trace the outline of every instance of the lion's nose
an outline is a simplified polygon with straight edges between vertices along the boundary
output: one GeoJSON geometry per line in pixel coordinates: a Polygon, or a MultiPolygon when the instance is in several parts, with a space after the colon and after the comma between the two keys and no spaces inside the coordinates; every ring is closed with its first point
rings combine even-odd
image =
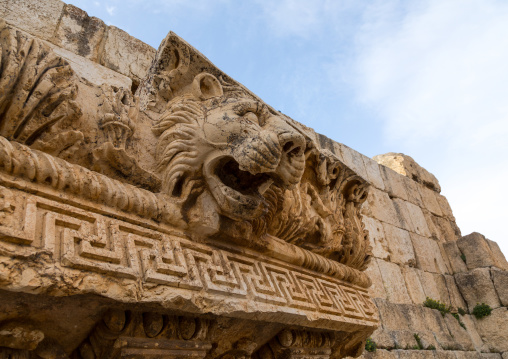
{"type": "Polygon", "coordinates": [[[300,134],[295,132],[285,132],[280,134],[279,135],[279,142],[282,148],[282,152],[289,157],[300,156],[304,153],[305,141],[304,137],[300,134]]]}

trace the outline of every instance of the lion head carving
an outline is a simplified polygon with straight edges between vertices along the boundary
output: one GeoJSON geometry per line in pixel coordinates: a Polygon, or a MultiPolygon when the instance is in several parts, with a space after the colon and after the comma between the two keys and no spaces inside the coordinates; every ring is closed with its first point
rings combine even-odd
{"type": "Polygon", "coordinates": [[[283,188],[292,188],[299,183],[305,167],[305,138],[280,115],[261,102],[236,88],[232,96],[230,90],[224,91],[226,83],[207,73],[202,73],[197,75],[186,94],[170,101],[152,131],[158,136],[157,151],[158,170],[162,179],[162,191],[189,206],[189,201],[194,201],[206,191],[212,196],[207,200],[208,210],[216,210],[219,215],[237,222],[245,222],[244,226],[267,213],[269,205],[264,196],[265,191],[273,184],[283,188]]]}
{"type": "Polygon", "coordinates": [[[162,182],[161,191],[179,212],[179,216],[189,230],[189,234],[231,240],[244,245],[263,246],[265,236],[273,236],[359,269],[365,268],[370,256],[368,233],[364,228],[359,210],[366,197],[367,183],[344,164],[331,152],[322,148],[303,128],[268,106],[249,91],[220,71],[203,56],[172,33],[165,40],[152,66],[153,70],[142,87],[141,102],[143,110],[153,114],[154,123],[152,129],[157,138],[156,151],[157,172],[162,182]]]}

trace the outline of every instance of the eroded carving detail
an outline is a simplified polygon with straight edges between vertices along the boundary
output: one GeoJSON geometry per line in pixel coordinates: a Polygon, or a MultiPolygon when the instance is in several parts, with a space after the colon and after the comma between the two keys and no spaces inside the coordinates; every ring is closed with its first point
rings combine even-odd
{"type": "MultiPolygon", "coordinates": [[[[178,221],[177,213],[178,209],[173,202],[168,202],[164,197],[160,198],[151,192],[139,189],[88,170],[82,167],[70,164],[65,161],[28,148],[15,142],[10,142],[0,136],[0,169],[5,172],[58,190],[64,193],[74,194],[122,211],[134,213],[141,216],[181,227],[182,223],[178,221]]],[[[370,285],[370,279],[363,273],[300,248],[281,244],[268,235],[265,239],[265,251],[274,251],[272,255],[283,258],[290,263],[302,266],[365,287],[370,285]]],[[[30,235],[18,235],[25,241],[30,241],[30,235]]],[[[33,224],[23,227],[24,234],[33,224]]],[[[23,218],[30,218],[27,213],[23,218]]]]}
{"type": "Polygon", "coordinates": [[[205,290],[216,295],[229,296],[273,304],[283,308],[298,308],[304,311],[328,313],[334,316],[352,318],[370,322],[376,320],[375,308],[364,289],[288,264],[264,257],[254,252],[223,250],[192,242],[175,234],[170,235],[146,229],[127,223],[45,200],[37,200],[29,195],[24,202],[18,199],[11,226],[0,226],[1,241],[24,247],[0,246],[0,252],[29,256],[42,249],[55,254],[60,253],[60,260],[63,266],[133,279],[196,291],[205,290]],[[35,228],[42,228],[42,234],[38,234],[35,228]]]}
{"type": "MultiPolygon", "coordinates": [[[[159,203],[154,193],[120,182],[60,159],[41,152],[34,150],[15,142],[11,142],[0,136],[0,165],[3,172],[24,178],[29,181],[45,184],[64,193],[76,194],[83,198],[106,204],[111,207],[135,213],[148,218],[160,219],[162,210],[158,207],[159,203]]],[[[172,218],[166,218],[172,224],[172,218]]]]}
{"type": "Polygon", "coordinates": [[[103,85],[101,98],[103,99],[102,108],[104,115],[100,121],[99,126],[103,131],[106,141],[99,147],[93,150],[94,164],[93,169],[110,177],[122,180],[131,184],[145,188],[153,192],[158,192],[160,187],[160,179],[152,173],[141,167],[136,159],[127,153],[126,148],[127,142],[132,135],[134,130],[134,123],[137,119],[139,114],[139,99],[126,89],[112,87],[103,85]]]}
{"type": "Polygon", "coordinates": [[[189,358],[202,359],[212,347],[209,337],[210,320],[184,316],[172,316],[149,312],[135,312],[112,309],[106,313],[103,319],[94,329],[90,335],[76,350],[74,357],[85,359],[94,358],[107,358],[111,359],[124,357],[135,358],[159,357],[176,358],[184,357],[189,358]]]}
{"type": "Polygon", "coordinates": [[[308,249],[362,271],[367,267],[370,257],[368,234],[362,223],[359,208],[366,198],[368,183],[344,165],[329,151],[321,149],[286,117],[270,108],[247,90],[221,73],[201,55],[170,33],[158,59],[160,67],[173,63],[171,71],[159,70],[157,81],[148,79],[141,91],[147,107],[150,98],[158,103],[151,108],[160,108],[162,100],[169,101],[153,127],[154,134],[158,137],[156,157],[158,170],[162,180],[162,191],[182,208],[182,219],[199,232],[210,236],[218,233],[244,245],[263,247],[263,237],[269,234],[308,249]],[[169,90],[161,97],[148,96],[147,91],[155,84],[169,90]],[[181,59],[192,54],[192,60],[181,59]],[[206,216],[207,211],[216,215],[206,216]]]}
{"type": "Polygon", "coordinates": [[[318,332],[302,330],[292,330],[286,329],[281,332],[274,338],[257,351],[253,357],[254,359],[301,358],[329,359],[332,352],[331,348],[335,341],[335,335],[331,332],[318,332]]]}
{"type": "Polygon", "coordinates": [[[81,111],[75,102],[77,87],[73,79],[73,71],[67,62],[53,53],[48,46],[38,40],[28,38],[19,31],[10,29],[3,22],[0,26],[1,68],[0,73],[0,135],[13,140],[29,145],[33,144],[42,150],[48,149],[53,155],[59,155],[83,139],[82,135],[70,134],[62,137],[51,131],[52,127],[58,123],[67,125],[81,116],[81,111]]]}
{"type": "MultiPolygon", "coordinates": [[[[34,287],[24,287],[10,277],[4,282],[14,290],[52,295],[65,287],[65,294],[81,294],[79,284],[85,277],[109,283],[116,281],[136,287],[122,305],[146,295],[138,304],[144,305],[156,295],[160,308],[230,316],[236,320],[269,321],[273,327],[260,343],[247,336],[233,344],[214,346],[219,349],[211,354],[210,321],[187,315],[171,315],[145,311],[111,310],[72,354],[83,359],[131,357],[190,357],[251,358],[310,357],[324,359],[358,354],[364,340],[377,324],[377,311],[365,290],[371,283],[364,271],[371,257],[367,234],[359,210],[367,195],[368,183],[340,161],[332,151],[323,148],[312,133],[268,105],[225,74],[173,33],[165,39],[149,74],[135,96],[127,90],[106,85],[92,90],[99,111],[88,111],[79,125],[69,126],[82,114],[75,101],[77,88],[71,67],[39,40],[31,40],[20,32],[1,27],[0,117],[0,254],[23,266],[30,263],[49,272],[39,286],[39,271],[33,271],[34,287]],[[83,142],[82,161],[66,162],[83,142]],[[324,332],[339,323],[345,332],[324,332]],[[264,345],[284,325],[288,328],[264,345]],[[165,304],[167,292],[176,296],[165,304]],[[257,318],[277,312],[277,317],[257,318]],[[300,328],[313,325],[315,331],[300,328]]],[[[24,357],[65,358],[66,354],[49,337],[30,346],[25,343],[17,351],[5,350],[0,354],[24,357]],[[45,352],[46,348],[59,348],[57,352],[45,352]]],[[[124,300],[107,294],[108,300],[124,300]]],[[[87,290],[99,295],[91,285],[87,290]]]]}
{"type": "Polygon", "coordinates": [[[333,154],[325,150],[321,151],[312,148],[306,152],[306,167],[301,183],[293,189],[289,190],[274,186],[270,187],[265,197],[269,198],[275,204],[271,209],[271,220],[268,224],[268,232],[276,237],[280,238],[354,268],[362,270],[366,269],[370,259],[371,251],[368,238],[368,234],[365,230],[359,213],[361,204],[365,201],[367,194],[367,186],[364,181],[353,172],[342,164],[338,160],[333,154]]]}

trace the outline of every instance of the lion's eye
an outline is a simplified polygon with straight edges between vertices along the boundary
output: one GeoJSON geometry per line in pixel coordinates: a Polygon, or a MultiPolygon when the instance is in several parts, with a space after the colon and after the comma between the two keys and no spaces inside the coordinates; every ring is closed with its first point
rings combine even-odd
{"type": "Polygon", "coordinates": [[[247,112],[242,116],[246,119],[254,123],[259,124],[259,119],[257,115],[253,112],[249,112],[251,111],[247,112]]]}

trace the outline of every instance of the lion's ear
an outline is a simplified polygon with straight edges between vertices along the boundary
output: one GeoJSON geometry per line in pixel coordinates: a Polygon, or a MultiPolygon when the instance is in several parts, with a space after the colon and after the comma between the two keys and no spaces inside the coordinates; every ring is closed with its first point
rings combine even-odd
{"type": "Polygon", "coordinates": [[[193,94],[200,99],[205,100],[213,97],[222,96],[223,92],[222,86],[216,77],[208,73],[203,72],[199,74],[195,77],[191,86],[193,94]]]}

